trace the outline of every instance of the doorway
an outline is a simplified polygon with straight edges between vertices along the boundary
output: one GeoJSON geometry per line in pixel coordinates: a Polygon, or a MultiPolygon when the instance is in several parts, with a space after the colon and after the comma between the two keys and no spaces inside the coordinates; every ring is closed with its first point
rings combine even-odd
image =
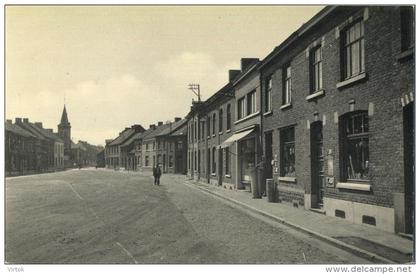
{"type": "Polygon", "coordinates": [[[310,142],[311,150],[311,188],[312,198],[311,207],[323,209],[324,187],[324,165],[323,144],[322,122],[318,121],[311,124],[310,133],[311,144],[310,142]]]}
{"type": "Polygon", "coordinates": [[[405,192],[404,196],[405,226],[405,233],[409,234],[413,234],[415,201],[414,196],[414,167],[415,169],[414,156],[415,150],[414,143],[414,103],[412,102],[405,106],[403,110],[403,117],[404,159],[404,174],[405,192]]]}
{"type": "Polygon", "coordinates": [[[207,183],[210,183],[210,173],[211,159],[210,155],[212,154],[210,154],[211,152],[209,147],[207,150],[207,160],[206,173],[207,183]]]}
{"type": "Polygon", "coordinates": [[[223,179],[223,151],[220,147],[218,150],[218,163],[217,167],[218,177],[218,185],[222,185],[223,179]]]}

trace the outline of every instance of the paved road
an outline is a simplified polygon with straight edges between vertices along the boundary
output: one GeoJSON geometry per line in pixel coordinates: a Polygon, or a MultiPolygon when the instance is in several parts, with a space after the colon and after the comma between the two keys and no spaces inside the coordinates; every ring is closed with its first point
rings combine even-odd
{"type": "Polygon", "coordinates": [[[161,187],[153,186],[151,177],[137,173],[118,172],[109,170],[72,170],[63,172],[6,179],[6,261],[12,263],[222,263],[367,263],[361,259],[306,235],[249,212],[188,186],[168,176],[164,176],[161,187]]]}

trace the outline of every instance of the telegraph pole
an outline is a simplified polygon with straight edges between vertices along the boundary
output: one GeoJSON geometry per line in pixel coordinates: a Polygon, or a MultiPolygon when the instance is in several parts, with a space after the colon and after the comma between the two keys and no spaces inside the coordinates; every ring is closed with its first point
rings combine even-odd
{"type": "Polygon", "coordinates": [[[198,98],[198,102],[201,102],[200,91],[200,85],[198,84],[189,84],[188,87],[189,85],[188,89],[190,89],[198,98]]]}

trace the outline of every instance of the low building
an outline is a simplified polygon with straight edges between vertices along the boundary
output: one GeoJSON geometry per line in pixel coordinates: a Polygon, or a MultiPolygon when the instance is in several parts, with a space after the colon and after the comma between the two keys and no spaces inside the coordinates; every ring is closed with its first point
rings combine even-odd
{"type": "Polygon", "coordinates": [[[153,167],[154,167],[158,164],[163,165],[166,158],[166,154],[164,154],[164,149],[166,146],[166,142],[162,142],[157,136],[164,130],[169,127],[169,124],[164,124],[163,122],[159,121],[157,125],[153,124],[149,126],[149,129],[145,132],[147,132],[147,136],[143,138],[142,145],[142,155],[143,159],[142,160],[143,164],[141,168],[142,171],[151,171],[153,167]]]}

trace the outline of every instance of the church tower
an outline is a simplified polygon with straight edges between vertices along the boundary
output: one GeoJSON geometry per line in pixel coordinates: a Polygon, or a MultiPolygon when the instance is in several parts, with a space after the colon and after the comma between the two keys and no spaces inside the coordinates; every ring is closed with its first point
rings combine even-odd
{"type": "Polygon", "coordinates": [[[71,126],[68,120],[67,111],[66,112],[66,107],[64,104],[64,108],[62,113],[60,125],[59,123],[58,128],[58,134],[60,138],[64,141],[64,145],[65,151],[64,150],[65,155],[70,155],[71,149],[71,126]]]}

